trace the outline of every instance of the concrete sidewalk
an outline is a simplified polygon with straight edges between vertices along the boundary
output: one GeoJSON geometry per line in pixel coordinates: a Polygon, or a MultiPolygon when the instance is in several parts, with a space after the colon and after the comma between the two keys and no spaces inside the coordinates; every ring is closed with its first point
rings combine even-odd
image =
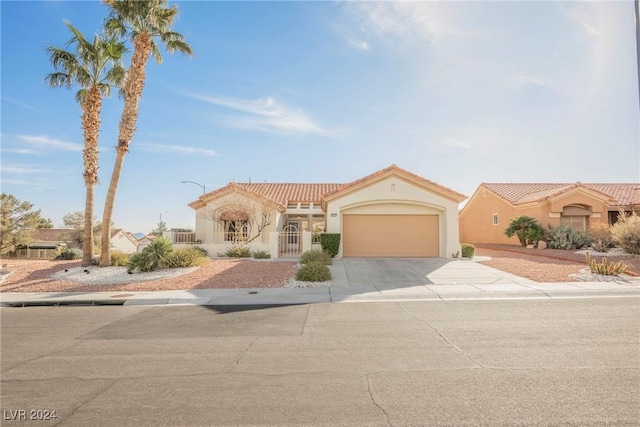
{"type": "Polygon", "coordinates": [[[388,276],[382,280],[363,280],[362,272],[358,272],[356,268],[366,268],[365,263],[360,267],[350,261],[346,268],[344,260],[336,259],[330,268],[333,276],[330,287],[290,288],[222,289],[213,289],[143,292],[113,292],[25,293],[0,293],[0,303],[3,307],[37,305],[232,305],[259,304],[305,304],[339,302],[443,301],[467,300],[526,299],[554,299],[608,297],[640,297],[640,278],[626,282],[574,282],[540,283],[508,273],[471,261],[431,261],[438,264],[429,266],[427,261],[420,263],[427,267],[423,276],[415,270],[412,282],[388,276]],[[422,277],[421,282],[415,282],[415,277],[422,277]]]}

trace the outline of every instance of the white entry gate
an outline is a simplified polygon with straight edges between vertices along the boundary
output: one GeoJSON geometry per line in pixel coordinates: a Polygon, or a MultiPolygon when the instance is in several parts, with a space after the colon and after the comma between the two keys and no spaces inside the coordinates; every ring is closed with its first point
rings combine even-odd
{"type": "Polygon", "coordinates": [[[298,227],[296,224],[289,223],[279,234],[279,257],[299,257],[302,252],[302,237],[298,227]]]}

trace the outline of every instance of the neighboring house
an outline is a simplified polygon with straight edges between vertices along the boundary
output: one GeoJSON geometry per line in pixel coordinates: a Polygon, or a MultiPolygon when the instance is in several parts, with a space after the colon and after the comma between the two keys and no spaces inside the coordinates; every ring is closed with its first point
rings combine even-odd
{"type": "Polygon", "coordinates": [[[155,237],[153,234],[150,234],[138,239],[137,242],[138,242],[137,247],[137,252],[142,252],[143,249],[148,246],[155,237]]]}
{"type": "Polygon", "coordinates": [[[298,256],[302,251],[310,249],[315,235],[324,232],[341,234],[340,257],[450,257],[459,252],[458,205],[466,196],[393,165],[387,168],[347,184],[232,183],[203,195],[188,205],[196,211],[196,233],[173,233],[173,242],[189,240],[208,250],[211,255],[221,254],[235,244],[245,244],[256,250],[270,251],[272,257],[285,256],[298,256]]]}
{"type": "Polygon", "coordinates": [[[113,229],[111,232],[110,246],[114,249],[129,254],[137,252],[139,243],[137,238],[131,233],[125,231],[121,229],[113,229]]]}
{"type": "Polygon", "coordinates": [[[59,247],[66,246],[66,242],[70,239],[70,233],[74,230],[67,229],[43,228],[36,230],[33,236],[34,241],[26,247],[21,247],[12,253],[7,254],[7,257],[27,258],[46,259],[50,259],[54,258],[59,247]]]}
{"type": "Polygon", "coordinates": [[[571,226],[574,230],[585,231],[591,225],[598,223],[615,224],[620,209],[627,212],[640,211],[640,183],[587,184],[578,182],[573,184],[541,183],[484,183],[479,186],[460,213],[460,241],[472,243],[483,243],[520,244],[516,237],[509,238],[503,235],[512,218],[523,215],[537,219],[543,227],[564,225],[571,226]]]}

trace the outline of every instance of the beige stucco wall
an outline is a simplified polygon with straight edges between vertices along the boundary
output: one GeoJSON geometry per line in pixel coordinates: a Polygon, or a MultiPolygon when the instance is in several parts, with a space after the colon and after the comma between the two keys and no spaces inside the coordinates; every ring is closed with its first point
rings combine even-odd
{"type": "Polygon", "coordinates": [[[120,232],[113,236],[110,240],[110,244],[112,248],[121,251],[125,253],[130,254],[137,252],[138,245],[130,240],[130,239],[121,232],[120,232]]]}
{"type": "MultiPolygon", "coordinates": [[[[435,214],[439,215],[440,232],[440,257],[448,257],[460,250],[458,222],[458,204],[442,196],[432,193],[421,187],[395,176],[391,176],[351,192],[328,202],[326,216],[327,232],[343,234],[342,225],[342,215],[346,213],[353,214],[435,214]]],[[[338,256],[342,256],[342,242],[338,256]]]]}
{"type": "Polygon", "coordinates": [[[508,238],[503,234],[509,223],[511,218],[516,217],[518,214],[514,208],[503,200],[492,193],[481,189],[479,193],[474,194],[459,219],[460,233],[461,241],[467,243],[490,243],[513,244],[520,245],[516,237],[508,238]],[[493,215],[498,213],[498,224],[493,226],[493,215]]]}
{"type": "Polygon", "coordinates": [[[520,245],[517,237],[507,238],[504,234],[504,230],[508,227],[511,220],[516,217],[522,215],[534,217],[546,230],[550,224],[555,227],[560,226],[560,215],[566,205],[581,205],[588,206],[593,213],[588,220],[588,225],[592,225],[597,222],[607,223],[607,206],[602,201],[582,192],[571,193],[545,204],[535,203],[515,207],[486,189],[479,188],[469,202],[468,206],[460,213],[460,231],[461,241],[469,243],[491,243],[520,245]],[[493,225],[493,216],[496,212],[499,217],[499,225],[493,225]]]}

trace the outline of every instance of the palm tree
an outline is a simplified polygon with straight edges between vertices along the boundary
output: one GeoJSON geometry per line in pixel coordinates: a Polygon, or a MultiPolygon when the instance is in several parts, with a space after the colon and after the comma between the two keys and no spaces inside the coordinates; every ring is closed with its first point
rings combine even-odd
{"type": "Polygon", "coordinates": [[[100,266],[110,266],[110,227],[116,192],[124,159],[136,129],[139,102],[141,98],[145,81],[146,64],[152,53],[159,65],[162,61],[157,42],[161,42],[169,53],[178,52],[192,56],[192,49],[181,34],[171,31],[173,21],[179,12],[176,6],[168,7],[168,0],[104,0],[110,10],[105,27],[107,33],[123,37],[128,36],[134,47],[130,66],[126,74],[123,88],[124,94],[124,107],[119,126],[118,143],[116,149],[116,157],[103,213],[103,223],[105,228],[102,233],[100,266]]]}
{"type": "Polygon", "coordinates": [[[67,42],[67,47],[72,47],[73,51],[53,46],[47,47],[46,51],[55,70],[44,78],[52,88],[65,87],[70,88],[76,83],[81,89],[75,94],[82,111],[82,125],[84,142],[83,157],[84,168],[83,173],[86,193],[85,198],[83,252],[82,266],[90,266],[93,262],[94,241],[93,232],[94,202],[94,187],[98,182],[98,145],[102,96],[110,96],[111,86],[118,86],[124,78],[124,68],[121,62],[122,57],[126,50],[125,45],[116,38],[95,35],[92,43],[87,40],[81,32],[68,22],[64,22],[74,36],[67,42]]]}

